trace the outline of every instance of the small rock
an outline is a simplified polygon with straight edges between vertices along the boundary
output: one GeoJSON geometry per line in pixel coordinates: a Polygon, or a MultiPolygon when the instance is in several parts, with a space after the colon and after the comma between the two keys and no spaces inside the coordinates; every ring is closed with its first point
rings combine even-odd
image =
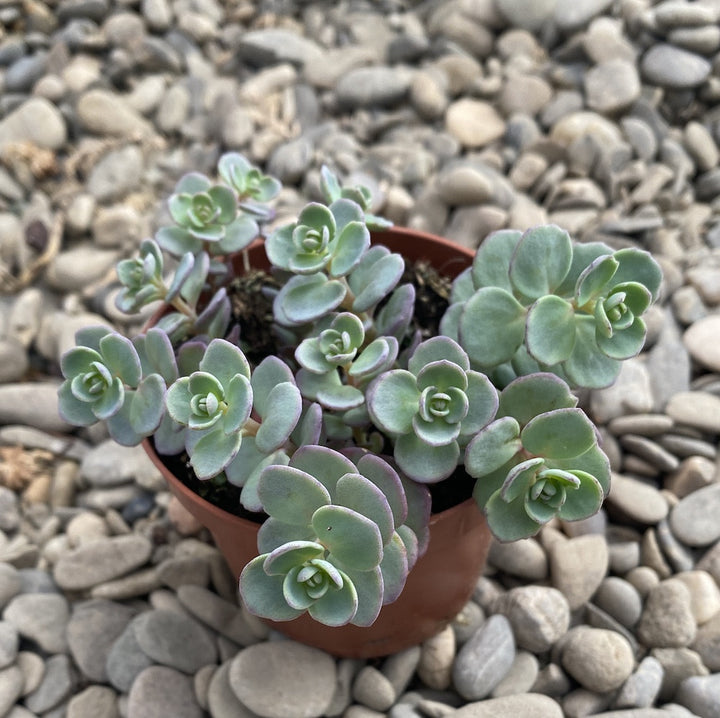
{"type": "Polygon", "coordinates": [[[593,602],[627,628],[632,628],[640,618],[642,611],[642,598],[636,588],[626,580],[615,576],[610,576],[604,579],[593,598],[593,602]]]}
{"type": "Polygon", "coordinates": [[[0,385],[0,424],[15,424],[24,425],[50,432],[67,432],[71,427],[68,423],[59,417],[57,393],[59,382],[55,381],[40,381],[36,382],[22,382],[0,385]]]}
{"type": "Polygon", "coordinates": [[[136,135],[148,136],[153,133],[152,125],[138,113],[129,106],[122,97],[115,93],[99,88],[93,88],[82,94],[78,100],[76,109],[78,118],[87,131],[103,136],[114,136],[130,138],[136,135]]]}
{"type": "Polygon", "coordinates": [[[715,718],[720,712],[720,673],[708,676],[697,676],[688,678],[681,683],[676,697],[677,701],[688,708],[701,718],[715,718]]]}
{"type": "Polygon", "coordinates": [[[520,716],[527,718],[563,718],[563,711],[559,704],[550,697],[535,693],[526,693],[526,694],[487,699],[477,703],[471,703],[457,709],[451,714],[453,718],[516,718],[520,716]]]}
{"type": "Polygon", "coordinates": [[[42,714],[56,707],[70,695],[75,685],[75,678],[72,665],[67,655],[61,654],[52,656],[46,661],[43,677],[37,688],[31,693],[24,697],[24,705],[36,714],[42,714]]]}
{"type": "Polygon", "coordinates": [[[720,508],[720,484],[714,483],[690,494],[681,500],[673,509],[670,514],[669,521],[672,532],[681,541],[689,546],[706,546],[712,544],[720,538],[720,523],[717,519],[720,508]]]}
{"type": "Polygon", "coordinates": [[[22,695],[24,679],[21,669],[14,665],[7,668],[0,670],[0,715],[10,715],[13,706],[18,699],[22,695]]]}
{"type": "Polygon", "coordinates": [[[333,696],[336,682],[336,668],[334,660],[326,653],[292,641],[277,641],[253,645],[241,651],[231,662],[229,676],[231,688],[246,707],[266,718],[318,718],[324,714],[333,696]]]}
{"type": "Polygon", "coordinates": [[[390,681],[378,670],[371,666],[364,666],[357,675],[353,684],[352,695],[357,702],[369,708],[380,712],[389,710],[396,699],[396,693],[390,681]]]}
{"type": "Polygon", "coordinates": [[[589,690],[601,693],[617,689],[631,675],[634,665],[633,651],[627,640],[617,632],[584,626],[579,626],[570,630],[562,648],[562,664],[566,671],[576,679],[581,685],[589,690]]]}
{"type": "Polygon", "coordinates": [[[10,623],[6,621],[0,621],[0,669],[4,669],[13,664],[18,654],[19,642],[19,635],[17,629],[10,623]]]}
{"type": "Polygon", "coordinates": [[[711,371],[720,372],[720,344],[715,340],[720,334],[720,314],[712,314],[693,323],[684,334],[682,340],[691,356],[702,365],[711,371]]]}
{"type": "Polygon", "coordinates": [[[492,615],[464,645],[459,652],[453,668],[453,682],[457,691],[467,700],[478,700],[488,695],[510,670],[515,657],[515,642],[509,621],[503,615],[492,615]]]}
{"type": "Polygon", "coordinates": [[[653,588],[648,595],[642,615],[637,625],[637,636],[646,647],[681,647],[688,646],[696,635],[696,623],[692,612],[690,592],[684,584],[676,579],[671,579],[662,582],[653,588]]]}
{"type": "Polygon", "coordinates": [[[117,251],[97,248],[87,243],[59,253],[53,259],[46,274],[46,279],[53,288],[67,293],[79,291],[86,286],[104,278],[114,267],[118,258],[117,251]]]}
{"type": "Polygon", "coordinates": [[[664,673],[663,667],[657,659],[651,656],[646,656],[640,663],[634,673],[623,684],[617,697],[614,702],[616,708],[645,708],[653,705],[661,687],[664,673]]]}
{"type": "Polygon", "coordinates": [[[674,578],[683,582],[690,592],[692,612],[698,625],[704,624],[720,612],[720,591],[711,574],[702,570],[687,570],[676,574],[674,578]]]}
{"type": "Polygon", "coordinates": [[[666,407],[666,413],[678,423],[716,434],[720,434],[720,398],[706,391],[689,391],[676,394],[671,398],[666,407]]]}
{"type": "Polygon", "coordinates": [[[120,718],[117,695],[111,688],[99,685],[91,685],[73,696],[67,704],[67,718],[120,718]]]}
{"type": "Polygon", "coordinates": [[[644,55],[641,61],[640,68],[643,76],[650,83],[674,89],[685,89],[697,87],[707,79],[711,71],[711,66],[708,60],[696,54],[669,44],[659,43],[651,47],[644,55]]]}
{"type": "Polygon", "coordinates": [[[216,662],[217,654],[211,634],[192,619],[172,611],[160,610],[145,611],[132,622],[138,644],[145,654],[156,662],[176,669],[188,674],[193,674],[203,666],[216,662]],[[192,652],[184,649],[188,646],[193,646],[192,652]]]}
{"type": "Polygon", "coordinates": [[[129,693],[127,707],[127,718],[162,718],[171,714],[174,718],[203,718],[203,712],[195,698],[191,678],[173,669],[163,666],[150,666],[140,673],[133,683],[129,693]]]}
{"type": "Polygon", "coordinates": [[[565,595],[571,610],[581,607],[595,592],[607,573],[609,560],[607,544],[603,535],[586,535],[553,544],[549,550],[551,573],[553,585],[565,595]]]}
{"type": "Polygon", "coordinates": [[[239,700],[230,686],[228,677],[231,661],[227,661],[213,672],[207,691],[207,707],[214,718],[251,718],[251,713],[239,700]]]}
{"type": "Polygon", "coordinates": [[[114,643],[123,634],[133,615],[133,611],[129,607],[122,604],[101,599],[94,599],[75,605],[67,628],[67,639],[70,652],[75,662],[83,673],[89,680],[99,683],[104,683],[108,681],[106,666],[107,660],[114,643]]]}
{"type": "Polygon", "coordinates": [[[83,545],[67,553],[55,565],[53,574],[58,585],[67,590],[84,590],[123,575],[143,565],[150,557],[152,546],[147,539],[139,535],[131,535],[100,539],[83,545]]]}
{"type": "Polygon", "coordinates": [[[691,647],[702,659],[704,665],[711,671],[715,673],[720,672],[720,613],[716,613],[716,615],[699,627],[695,639],[691,645],[691,647]]]}
{"type": "Polygon", "coordinates": [[[422,644],[420,661],[418,667],[418,674],[422,681],[430,688],[437,690],[446,690],[451,684],[456,645],[455,634],[451,627],[447,627],[436,635],[428,639],[422,644]]]}
{"type": "Polygon", "coordinates": [[[588,108],[607,115],[611,115],[626,109],[639,97],[641,90],[641,83],[634,63],[623,59],[618,58],[608,60],[593,67],[585,74],[585,87],[588,108]]]}
{"type": "Polygon", "coordinates": [[[341,107],[352,109],[362,107],[385,107],[394,105],[402,101],[406,96],[410,87],[411,79],[410,75],[395,68],[379,66],[364,68],[358,68],[350,71],[339,80],[335,88],[337,100],[341,107]]]}
{"type": "Polygon", "coordinates": [[[530,691],[535,683],[539,672],[539,661],[533,654],[527,651],[518,651],[510,670],[494,689],[491,694],[493,698],[504,696],[520,694],[524,694],[530,691]]]}
{"type": "Polygon", "coordinates": [[[476,148],[483,147],[502,137],[505,132],[505,124],[502,118],[491,104],[468,98],[464,98],[454,102],[448,107],[445,118],[447,131],[463,145],[468,148],[476,148]]]}
{"type": "Polygon", "coordinates": [[[119,149],[108,152],[93,168],[87,180],[87,189],[100,203],[120,200],[127,194],[138,187],[142,174],[144,161],[141,149],[134,145],[130,145],[119,149]]]}
{"type": "Polygon", "coordinates": [[[134,627],[129,623],[121,634],[113,643],[107,655],[107,659],[104,666],[108,682],[117,690],[125,693],[129,691],[138,675],[153,664],[152,660],[143,652],[138,643],[135,634],[134,627]]]}
{"type": "Polygon", "coordinates": [[[555,12],[555,20],[559,28],[565,32],[576,30],[584,26],[595,17],[599,15],[612,4],[612,0],[558,0],[555,12]]]}
{"type": "Polygon", "coordinates": [[[495,6],[502,16],[512,25],[532,32],[538,30],[544,25],[551,21],[557,4],[557,0],[542,0],[529,5],[521,0],[496,0],[495,6]]]}
{"type": "Polygon", "coordinates": [[[682,681],[691,676],[703,676],[709,673],[708,669],[703,665],[701,657],[694,651],[687,648],[655,648],[651,650],[651,655],[659,661],[664,671],[663,681],[659,697],[660,700],[670,700],[675,697],[678,687],[682,681]]]}
{"type": "Polygon", "coordinates": [[[460,165],[450,168],[439,175],[437,187],[440,197],[450,206],[474,205],[487,203],[493,196],[494,192],[493,187],[488,177],[470,167],[460,165]]]}
{"type": "Polygon", "coordinates": [[[564,636],[570,626],[570,608],[564,595],[555,588],[536,585],[528,585],[511,589],[496,602],[495,608],[506,616],[510,622],[518,646],[534,653],[541,653],[549,649],[564,636]]]}
{"type": "Polygon", "coordinates": [[[69,609],[67,600],[61,595],[54,593],[23,593],[12,599],[3,611],[3,620],[11,624],[22,637],[32,640],[44,651],[55,654],[65,652],[67,648],[66,628],[69,620],[69,609]]]}
{"type": "Polygon", "coordinates": [[[67,139],[67,130],[62,114],[54,104],[44,98],[36,97],[27,100],[4,118],[0,123],[0,151],[4,151],[7,146],[17,143],[30,143],[41,149],[58,150],[64,145],[67,139]]]}
{"type": "Polygon", "coordinates": [[[645,525],[655,524],[667,516],[669,509],[668,505],[662,494],[650,484],[625,476],[615,474],[612,478],[610,492],[608,499],[609,503],[620,510],[626,516],[645,525]]]}
{"type": "Polygon", "coordinates": [[[546,553],[535,538],[529,538],[507,543],[493,542],[490,548],[488,560],[495,566],[499,568],[504,572],[532,581],[541,581],[548,577],[548,565],[546,553]]]}
{"type": "Polygon", "coordinates": [[[119,485],[133,481],[138,481],[142,487],[156,480],[159,472],[141,446],[128,447],[119,445],[114,440],[107,440],[100,443],[86,454],[81,462],[80,471],[81,476],[96,487],[109,487],[119,485]]]}

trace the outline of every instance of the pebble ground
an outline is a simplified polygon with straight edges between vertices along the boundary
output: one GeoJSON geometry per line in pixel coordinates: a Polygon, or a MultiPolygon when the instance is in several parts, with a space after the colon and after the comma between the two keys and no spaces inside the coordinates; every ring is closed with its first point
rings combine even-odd
{"type": "Polygon", "coordinates": [[[720,17],[719,0],[462,0],[309,2],[298,0],[1,0],[0,13],[0,718],[321,718],[581,718],[718,718],[720,714],[720,17]],[[338,660],[271,634],[237,605],[234,580],[207,535],[173,500],[141,450],[116,447],[100,427],[78,434],[57,417],[58,360],[81,326],[105,322],[130,334],[138,328],[116,312],[113,266],[164,220],[162,201],[185,170],[209,171],[226,150],[239,150],[284,181],[277,220],[285,220],[316,195],[321,164],[371,187],[377,210],[401,224],[442,234],[472,248],[491,230],[555,221],[580,239],[648,249],[666,270],[661,300],[650,313],[647,348],[625,364],[617,385],[582,398],[601,431],[615,473],[611,494],[598,517],[576,524],[548,526],[534,539],[493,547],[486,572],[461,615],[438,637],[381,661],[338,660]]]}

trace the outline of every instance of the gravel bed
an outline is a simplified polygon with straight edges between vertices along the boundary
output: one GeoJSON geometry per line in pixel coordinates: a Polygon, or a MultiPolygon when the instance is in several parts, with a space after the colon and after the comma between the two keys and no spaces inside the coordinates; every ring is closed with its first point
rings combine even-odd
{"type": "Polygon", "coordinates": [[[720,2],[716,0],[393,0],[324,2],[301,0],[0,0],[0,718],[321,718],[583,718],[718,718],[720,711],[720,2]],[[289,219],[310,198],[316,198],[321,164],[372,188],[376,210],[403,225],[442,234],[472,248],[491,230],[555,221],[580,239],[649,249],[666,271],[661,301],[650,313],[647,349],[626,363],[615,386],[582,397],[599,428],[616,476],[602,513],[582,523],[549,525],[536,538],[492,547],[488,567],[468,605],[443,633],[421,645],[379,661],[340,660],[272,634],[237,604],[234,579],[204,530],[174,501],[142,450],[118,447],[100,427],[76,433],[57,416],[58,361],[80,327],[104,322],[132,335],[145,317],[129,322],[115,310],[115,264],[164,221],[163,199],[186,170],[211,171],[221,152],[239,150],[287,184],[278,202],[278,222],[289,219]]]}

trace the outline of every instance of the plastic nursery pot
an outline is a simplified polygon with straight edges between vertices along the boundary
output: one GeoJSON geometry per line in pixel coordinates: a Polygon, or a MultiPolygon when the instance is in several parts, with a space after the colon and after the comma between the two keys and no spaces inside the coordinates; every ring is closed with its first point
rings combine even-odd
{"type": "MultiPolygon", "coordinates": [[[[383,607],[377,621],[370,627],[345,626],[329,627],[312,620],[307,614],[288,622],[265,622],[290,638],[338,656],[356,658],[370,658],[392,654],[419,643],[435,635],[448,625],[468,601],[486,561],[491,539],[485,518],[472,498],[433,516],[430,521],[430,539],[428,549],[409,574],[405,588],[397,601],[383,607]]],[[[170,472],[156,452],[151,442],[147,440],[142,445],[168,483],[170,489],[184,507],[209,530],[234,575],[238,577],[246,564],[257,555],[257,535],[259,524],[233,515],[208,502],[191,490],[170,472]]],[[[473,253],[448,240],[408,229],[393,228],[373,234],[373,243],[381,243],[412,261],[425,259],[443,274],[453,277],[471,264],[473,253]]],[[[267,259],[259,241],[250,248],[250,263],[252,267],[267,268],[267,259]]]]}

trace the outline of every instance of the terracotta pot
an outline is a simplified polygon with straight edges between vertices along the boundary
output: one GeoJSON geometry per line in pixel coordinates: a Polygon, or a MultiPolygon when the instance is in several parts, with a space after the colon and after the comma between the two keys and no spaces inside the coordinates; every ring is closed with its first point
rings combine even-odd
{"type": "MultiPolygon", "coordinates": [[[[457,614],[469,599],[487,557],[491,536],[484,517],[474,501],[470,499],[430,518],[430,546],[409,574],[404,591],[396,602],[384,606],[376,622],[366,629],[350,625],[334,628],[319,624],[306,615],[289,622],[267,622],[288,637],[338,656],[360,658],[368,658],[392,654],[419,643],[441,631],[457,614]]],[[[142,446],[166,479],[172,492],[186,509],[208,528],[234,574],[238,576],[248,561],[257,555],[256,538],[259,524],[230,514],[203,499],[188,488],[167,469],[147,439],[142,446]]],[[[426,259],[443,274],[454,276],[471,264],[472,252],[447,240],[411,230],[393,228],[386,231],[373,233],[373,243],[381,243],[413,260],[426,259]]],[[[255,267],[268,266],[262,246],[259,242],[251,248],[251,264],[255,267]]]]}

